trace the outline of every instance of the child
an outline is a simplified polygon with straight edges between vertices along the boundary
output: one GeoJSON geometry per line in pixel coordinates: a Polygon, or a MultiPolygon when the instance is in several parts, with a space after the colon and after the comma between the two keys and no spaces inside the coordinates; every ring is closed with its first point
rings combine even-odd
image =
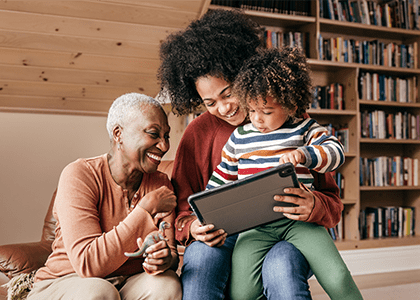
{"type": "MultiPolygon", "coordinates": [[[[333,171],[344,163],[343,147],[335,137],[329,136],[326,129],[310,118],[303,119],[297,117],[303,115],[311,100],[311,83],[305,56],[297,49],[285,48],[280,51],[276,49],[263,50],[245,63],[235,81],[232,92],[240,100],[243,107],[248,110],[251,123],[237,128],[232,134],[222,151],[222,161],[213,173],[206,188],[210,188],[242,178],[283,163],[290,162],[294,164],[303,188],[311,189],[313,180],[310,170],[322,173],[333,171]]],[[[269,250],[280,240],[286,240],[298,248],[308,261],[313,272],[331,299],[363,299],[346,266],[325,228],[316,224],[293,220],[293,215],[285,213],[286,218],[245,232],[240,234],[233,252],[230,291],[231,299],[260,299],[263,290],[261,273],[264,259],[269,250]]]]}

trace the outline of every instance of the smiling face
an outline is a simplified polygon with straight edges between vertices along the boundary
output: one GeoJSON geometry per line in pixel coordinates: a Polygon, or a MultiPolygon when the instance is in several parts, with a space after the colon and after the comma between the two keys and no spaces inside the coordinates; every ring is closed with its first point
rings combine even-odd
{"type": "Polygon", "coordinates": [[[212,76],[207,76],[205,77],[200,77],[196,82],[196,89],[209,113],[221,119],[234,126],[238,126],[246,119],[246,113],[240,108],[239,103],[236,98],[231,95],[231,85],[224,79],[212,76]]]}
{"type": "Polygon", "coordinates": [[[288,119],[290,114],[294,113],[296,110],[292,111],[273,101],[273,97],[267,96],[265,104],[262,99],[257,100],[259,101],[251,100],[248,103],[249,113],[249,117],[253,125],[262,133],[268,133],[273,131],[281,127],[288,119]]]}
{"type": "Polygon", "coordinates": [[[144,107],[142,112],[130,122],[123,128],[119,129],[120,142],[122,142],[121,151],[124,168],[129,173],[133,172],[150,173],[155,172],[163,156],[169,149],[169,135],[170,129],[166,114],[158,107],[149,104],[144,107]]]}

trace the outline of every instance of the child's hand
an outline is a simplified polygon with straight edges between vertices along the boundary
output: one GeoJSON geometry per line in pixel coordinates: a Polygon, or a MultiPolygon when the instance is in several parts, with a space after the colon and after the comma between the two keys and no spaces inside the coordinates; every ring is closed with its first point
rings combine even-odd
{"type": "Polygon", "coordinates": [[[306,161],[305,155],[304,154],[302,150],[297,149],[297,150],[292,151],[283,155],[279,160],[279,163],[282,164],[289,162],[293,164],[295,166],[300,163],[300,164],[304,164],[306,161]]]}

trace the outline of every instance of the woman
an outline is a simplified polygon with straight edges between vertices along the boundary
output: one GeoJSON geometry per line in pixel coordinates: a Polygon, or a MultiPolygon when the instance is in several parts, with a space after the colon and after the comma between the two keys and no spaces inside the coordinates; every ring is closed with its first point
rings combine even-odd
{"type": "Polygon", "coordinates": [[[144,95],[134,93],[124,95],[116,99],[109,110],[107,126],[112,149],[106,154],[88,159],[79,159],[65,167],[60,177],[53,212],[57,222],[56,236],[52,247],[53,251],[43,268],[39,269],[35,276],[35,284],[27,299],[181,299],[181,285],[175,272],[179,262],[173,229],[164,231],[168,241],[162,240],[146,249],[147,257],[128,258],[124,253],[136,251],[148,234],[156,231],[159,223],[163,221],[173,224],[176,199],[170,181],[166,175],[156,171],[161,159],[169,148],[169,127],[166,114],[158,102],[152,98],[144,95]]]}
{"type": "MultiPolygon", "coordinates": [[[[191,211],[187,201],[189,195],[204,190],[213,171],[220,162],[222,148],[235,128],[248,122],[246,113],[240,109],[239,103],[231,94],[231,85],[245,60],[254,55],[261,43],[259,26],[236,11],[215,10],[207,13],[200,19],[193,22],[183,31],[170,35],[161,47],[161,64],[159,75],[163,92],[171,101],[174,111],[179,114],[185,114],[193,111],[203,103],[207,111],[189,124],[177,149],[172,180],[178,199],[178,206],[176,223],[176,239],[187,247],[184,256],[184,262],[181,278],[183,289],[183,299],[223,299],[230,272],[231,256],[236,237],[226,237],[224,230],[212,231],[214,225],[201,226],[195,216],[191,215],[191,211]]],[[[291,244],[281,240],[268,253],[262,266],[262,277],[265,296],[269,299],[311,299],[307,280],[311,275],[309,266],[300,252],[291,244]]],[[[340,219],[343,206],[338,195],[338,188],[330,174],[321,174],[313,173],[316,191],[306,191],[298,188],[292,192],[299,197],[283,196],[275,196],[273,200],[290,202],[299,205],[293,208],[275,207],[274,210],[293,220],[299,220],[318,224],[327,227],[334,227],[340,219]]]]}

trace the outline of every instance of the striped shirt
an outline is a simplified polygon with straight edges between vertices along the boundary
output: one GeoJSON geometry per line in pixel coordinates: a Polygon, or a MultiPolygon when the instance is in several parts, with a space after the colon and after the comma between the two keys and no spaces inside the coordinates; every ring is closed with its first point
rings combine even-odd
{"type": "Polygon", "coordinates": [[[286,122],[282,127],[269,133],[262,133],[257,130],[252,123],[238,127],[232,134],[222,150],[222,160],[213,173],[206,187],[208,189],[243,178],[267,169],[278,166],[280,157],[285,153],[298,149],[303,150],[306,160],[305,165],[297,164],[296,170],[299,180],[309,188],[312,188],[313,178],[309,170],[313,170],[319,173],[323,173],[330,172],[335,170],[344,163],[344,152],[343,147],[336,137],[329,135],[327,129],[319,124],[312,118],[300,119],[296,118],[286,122]]]}

